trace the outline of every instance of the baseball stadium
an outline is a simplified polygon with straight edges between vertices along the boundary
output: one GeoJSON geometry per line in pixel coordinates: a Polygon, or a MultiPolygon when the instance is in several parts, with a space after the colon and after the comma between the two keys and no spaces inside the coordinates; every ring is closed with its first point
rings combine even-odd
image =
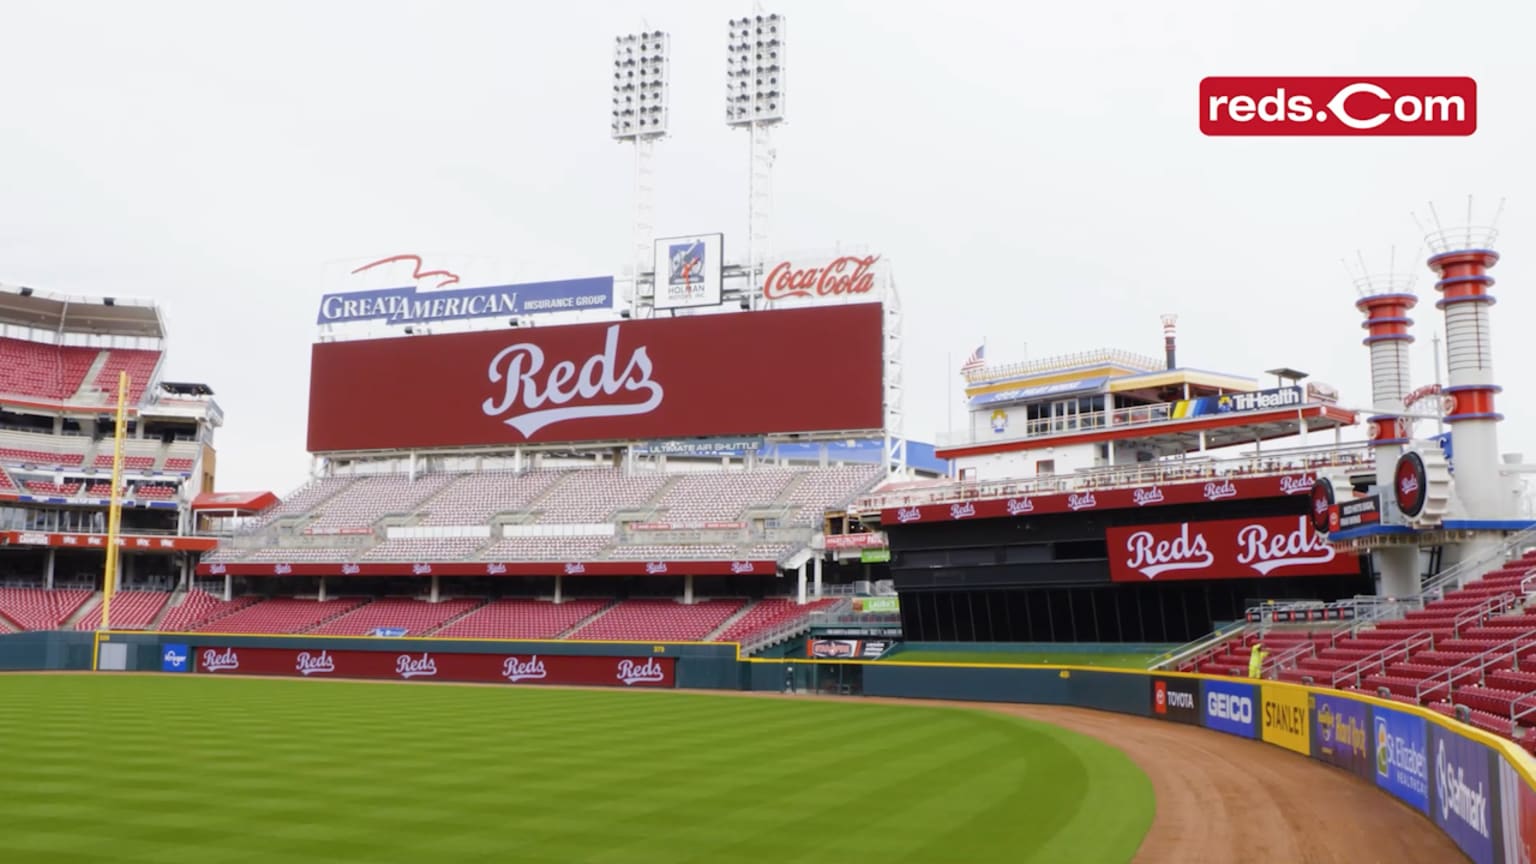
{"type": "MultiPolygon", "coordinates": [[[[763,218],[729,249],[721,232],[664,237],[640,219],[632,258],[613,274],[512,282],[475,260],[397,250],[353,259],[316,289],[308,381],[276,381],[270,398],[307,389],[309,480],[294,489],[221,486],[217,442],[224,425],[259,422],[219,406],[216,381],[168,380],[165,312],[157,302],[0,284],[0,800],[0,861],[11,862],[764,862],[1360,862],[1529,864],[1536,842],[1536,532],[1519,455],[1500,452],[1491,322],[1499,214],[1430,228],[1415,268],[1432,277],[1433,310],[1421,309],[1415,273],[1355,274],[1355,305],[1321,314],[1322,339],[1358,339],[1371,393],[1348,393],[1291,366],[1214,370],[1183,365],[1177,315],[1146,322],[1147,342],[995,364],[981,347],[953,371],[966,413],[946,433],[910,439],[898,253],[857,246],[768,252],[763,218]],[[1445,380],[1414,380],[1415,316],[1443,318],[1445,380]],[[751,387],[728,357],[756,358],[751,387]]],[[[644,160],[663,135],[667,34],[649,30],[616,39],[611,137],[644,160]]],[[[762,144],[784,116],[778,81],[783,16],[731,20],[729,123],[762,144]]]]}

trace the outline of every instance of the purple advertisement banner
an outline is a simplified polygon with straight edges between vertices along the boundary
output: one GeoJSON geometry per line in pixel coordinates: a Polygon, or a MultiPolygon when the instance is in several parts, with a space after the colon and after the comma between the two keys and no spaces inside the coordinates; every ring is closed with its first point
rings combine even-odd
{"type": "Polygon", "coordinates": [[[1493,820],[1495,815],[1489,773],[1491,753],[1485,746],[1450,732],[1435,724],[1431,730],[1433,778],[1432,818],[1476,864],[1494,864],[1493,820]]]}
{"type": "Polygon", "coordinates": [[[1374,775],[1373,751],[1371,745],[1371,731],[1367,705],[1362,702],[1339,697],[1316,695],[1314,699],[1312,746],[1315,758],[1355,774],[1365,780],[1371,780],[1374,775]]]}

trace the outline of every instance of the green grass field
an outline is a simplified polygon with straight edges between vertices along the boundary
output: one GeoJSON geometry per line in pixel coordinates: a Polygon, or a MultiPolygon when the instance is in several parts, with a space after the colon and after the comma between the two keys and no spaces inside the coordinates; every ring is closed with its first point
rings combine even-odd
{"type": "Polygon", "coordinates": [[[1152,820],[1151,782],[1118,750],[1060,728],[986,712],[803,697],[744,698],[699,694],[105,674],[101,675],[0,675],[0,861],[9,864],[98,862],[340,864],[344,862],[511,862],[619,864],[751,862],[1124,862],[1131,857],[1152,820]]]}
{"type": "Polygon", "coordinates": [[[1135,653],[1073,652],[1069,650],[1037,652],[1009,651],[987,651],[903,650],[889,657],[891,661],[906,662],[997,664],[1070,665],[1115,668],[1146,669],[1156,655],[1148,653],[1135,653]]]}

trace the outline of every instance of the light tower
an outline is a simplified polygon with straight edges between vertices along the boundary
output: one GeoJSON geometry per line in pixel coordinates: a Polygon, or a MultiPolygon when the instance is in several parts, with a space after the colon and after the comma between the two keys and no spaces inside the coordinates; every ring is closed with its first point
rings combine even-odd
{"type": "Polygon", "coordinates": [[[775,152],[771,145],[771,129],[785,120],[785,20],[781,14],[763,14],[759,6],[753,15],[730,21],[727,70],[726,121],[728,127],[748,129],[749,135],[749,187],[746,273],[748,277],[747,295],[754,306],[761,302],[761,257],[766,253],[769,240],[772,168],[775,152]]]}
{"type": "Polygon", "coordinates": [[[638,299],[641,273],[655,270],[652,261],[654,190],[652,162],[656,143],[667,134],[670,36],[662,31],[647,31],[616,37],[614,49],[611,122],[611,135],[615,141],[633,143],[635,155],[635,215],[632,253],[633,279],[627,303],[633,308],[638,299]]]}
{"type": "Polygon", "coordinates": [[[1456,494],[1465,518],[1474,521],[1506,519],[1512,514],[1506,512],[1500,471],[1497,432],[1502,415],[1495,411],[1494,396],[1502,389],[1496,385],[1492,361],[1489,307],[1496,301],[1487,291],[1495,282],[1486,272],[1500,260],[1494,248],[1501,205],[1486,225],[1472,225],[1472,203],[1469,196],[1467,225],[1444,229],[1432,204],[1430,210],[1435,229],[1426,233],[1426,243],[1431,253],[1426,264],[1439,278],[1434,288],[1442,295],[1435,305],[1444,312],[1448,382],[1442,391],[1447,397],[1445,422],[1450,424],[1456,494]]]}
{"type": "MultiPolygon", "coordinates": [[[[1395,250],[1386,274],[1372,274],[1367,271],[1362,256],[1360,274],[1354,280],[1358,296],[1356,307],[1366,316],[1362,326],[1369,334],[1362,340],[1370,354],[1373,415],[1368,418],[1369,442],[1374,454],[1378,489],[1393,490],[1396,465],[1411,437],[1409,420],[1402,416],[1405,410],[1404,398],[1410,389],[1410,347],[1415,340],[1410,331],[1413,321],[1407,314],[1417,305],[1418,297],[1413,293],[1414,275],[1396,272],[1395,250]]],[[[1385,546],[1377,549],[1377,568],[1381,578],[1380,594],[1388,596],[1409,596],[1418,593],[1418,552],[1415,546],[1385,546]]]]}

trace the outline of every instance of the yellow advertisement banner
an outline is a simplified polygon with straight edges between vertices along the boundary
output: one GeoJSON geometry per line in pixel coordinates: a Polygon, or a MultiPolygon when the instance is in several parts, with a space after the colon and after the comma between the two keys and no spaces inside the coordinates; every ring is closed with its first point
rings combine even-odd
{"type": "Polygon", "coordinates": [[[1261,736],[1263,741],[1288,749],[1303,755],[1311,755],[1310,742],[1311,720],[1309,709],[1309,694],[1303,689],[1270,684],[1264,684],[1261,688],[1261,736]]]}

